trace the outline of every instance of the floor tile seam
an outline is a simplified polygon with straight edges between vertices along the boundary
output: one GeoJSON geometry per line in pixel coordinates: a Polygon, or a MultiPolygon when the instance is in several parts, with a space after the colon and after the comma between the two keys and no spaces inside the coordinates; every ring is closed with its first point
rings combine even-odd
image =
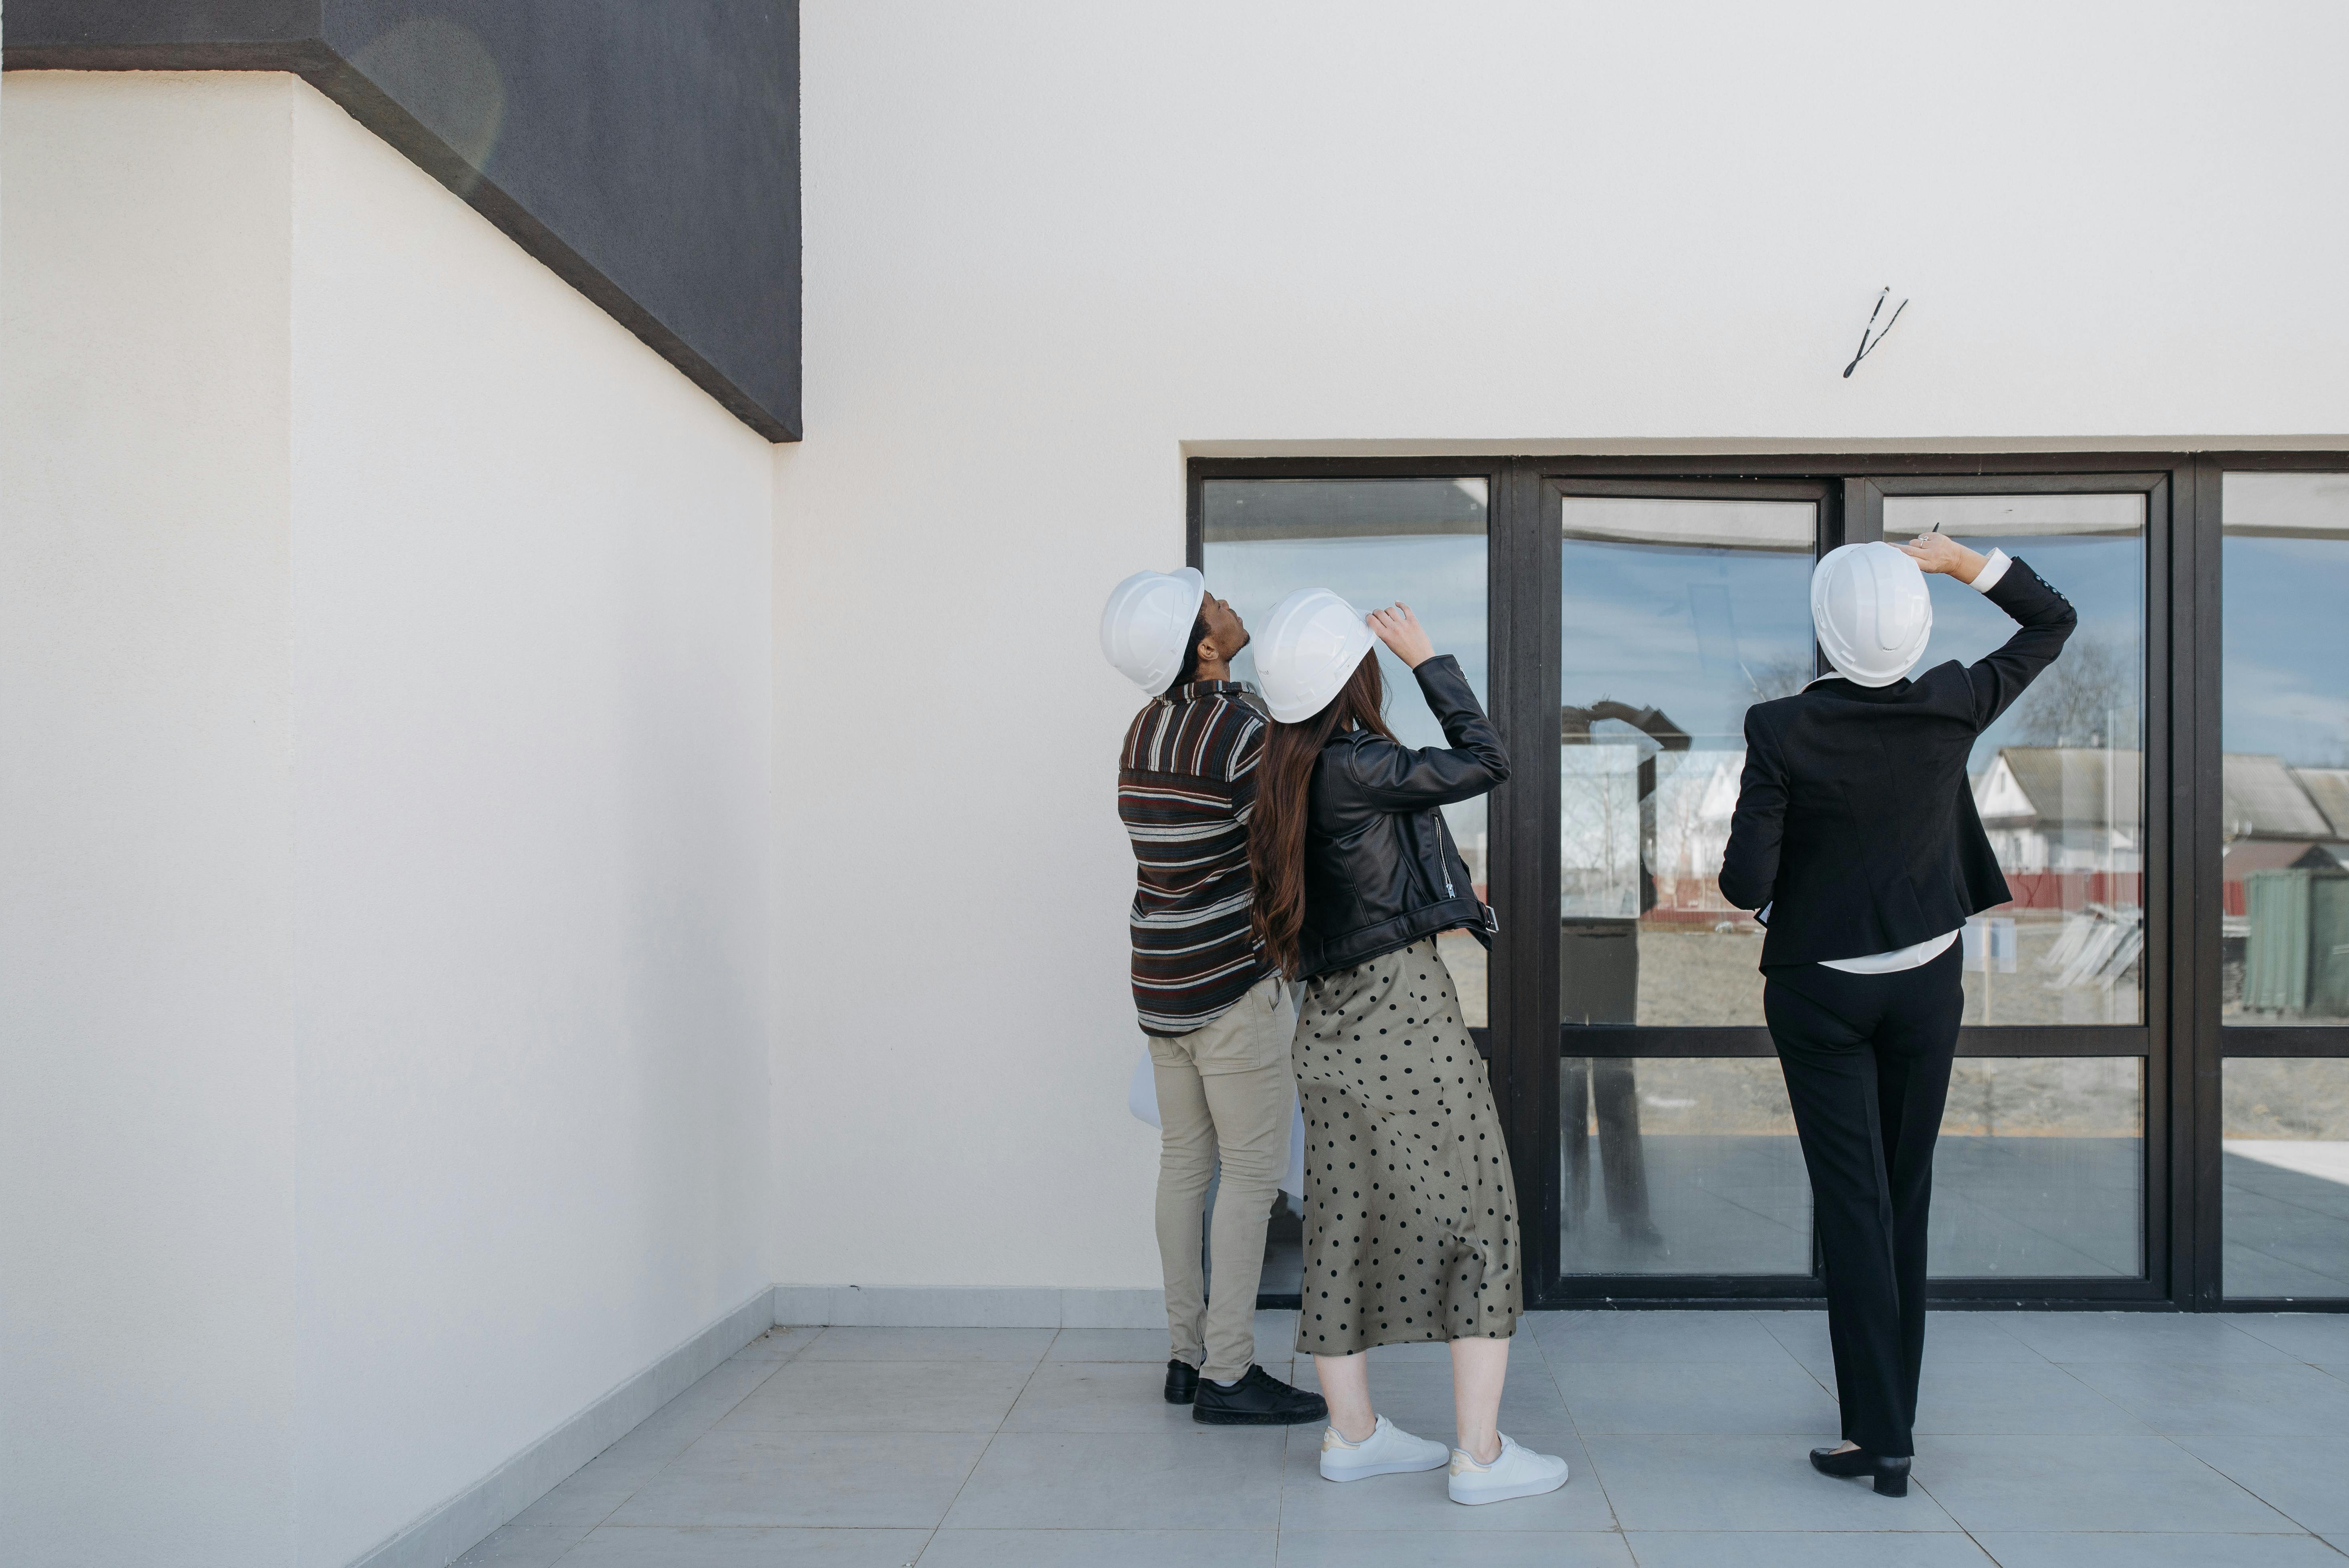
{"type": "MultiPolygon", "coordinates": [[[[2260,1506],[2266,1508],[2292,1524],[2295,1532],[2313,1534],[2316,1532],[2286,1511],[2282,1507],[2261,1495],[2250,1486],[2184,1446],[2179,1435],[2158,1434],[2162,1441],[2194,1463],[2200,1466],[2221,1482],[2240,1491],[2260,1506]]],[[[2240,1532],[2240,1533],[2282,1533],[2278,1532],[2240,1532]]]]}
{"type": "Polygon", "coordinates": [[[2274,1436],[2279,1434],[2161,1434],[2165,1440],[2292,1523],[2298,1531],[2313,1535],[2323,1534],[2318,1528],[2305,1524],[2282,1504],[2264,1496],[2250,1483],[2228,1473],[2214,1463],[2184,1446],[2187,1440],[2224,1441],[2247,1436],[2274,1436]]]}
{"type": "MultiPolygon", "coordinates": [[[[698,1443],[712,1435],[730,1415],[754,1393],[779,1372],[787,1362],[780,1360],[771,1364],[768,1372],[760,1377],[735,1400],[721,1410],[704,1428],[620,1497],[611,1509],[590,1527],[589,1533],[603,1527],[641,1491],[659,1479],[688,1455],[698,1443]]],[[[575,1544],[564,1553],[576,1549],[575,1544]]]]}
{"type": "MultiPolygon", "coordinates": [[[[529,1530],[562,1530],[574,1528],[568,1526],[517,1526],[510,1522],[504,1524],[455,1559],[452,1565],[462,1563],[489,1542],[511,1529],[529,1530]]],[[[561,1561],[567,1557],[582,1544],[595,1527],[590,1526],[578,1530],[577,1538],[564,1547],[554,1559],[550,1559],[546,1568],[557,1568],[561,1561]]]]}
{"type": "MultiPolygon", "coordinates": [[[[2083,1393],[2112,1409],[2119,1415],[2146,1428],[2148,1434],[2159,1435],[2147,1418],[2119,1402],[2116,1398],[2090,1384],[2071,1370],[2073,1365],[2090,1365],[2084,1363],[2066,1364],[2049,1361],[2045,1364],[2052,1369],[2066,1377],[2083,1393]]],[[[2132,1365],[2128,1364],[2098,1363],[2096,1365],[2132,1365]]],[[[2044,1434],[2060,1436],[2075,1434],[2044,1434]]]]}
{"type": "Polygon", "coordinates": [[[2289,1367],[2304,1368],[2329,1381],[2344,1381],[2328,1367],[2319,1364],[2291,1361],[2203,1362],[2092,1361],[2083,1360],[2051,1364],[2073,1377],[2074,1381],[2108,1399],[2113,1397],[2102,1393],[2074,1369],[2081,1367],[2157,1367],[2166,1371],[2177,1370],[2183,1367],[2206,1367],[2214,1371],[2250,1368],[2253,1369],[2289,1367]]]}
{"type": "MultiPolygon", "coordinates": [[[[970,1463],[957,1481],[953,1496],[948,1499],[930,1528],[934,1542],[936,1531],[943,1528],[996,1441],[1004,1434],[1004,1426],[1031,1386],[1043,1363],[1040,1357],[1030,1366],[1027,1376],[1005,1408],[993,1429],[987,1432],[970,1463]]],[[[923,1552],[926,1553],[930,1542],[926,1542],[923,1552]]],[[[918,1563],[921,1553],[914,1561],[918,1563]]]]}
{"type": "Polygon", "coordinates": [[[624,1532],[685,1531],[715,1536],[731,1532],[818,1532],[928,1531],[936,1528],[909,1525],[744,1523],[739,1524],[679,1523],[657,1522],[634,1523],[617,1522],[595,1526],[595,1531],[624,1532]]]}
{"type": "Polygon", "coordinates": [[[548,1568],[561,1568],[561,1564],[582,1547],[601,1525],[599,1524],[582,1532],[578,1539],[566,1547],[549,1563],[548,1568]]]}
{"type": "Polygon", "coordinates": [[[687,1442],[678,1456],[673,1456],[671,1462],[704,1438],[709,1435],[755,1393],[790,1364],[790,1357],[768,1364],[768,1371],[759,1377],[734,1399],[721,1409],[687,1442]]]}
{"type": "MultiPolygon", "coordinates": [[[[1552,1380],[1565,1407],[1574,1439],[1582,1456],[1591,1482],[1598,1487],[1613,1528],[1619,1533],[1623,1533],[1625,1528],[1593,1449],[1570,1401],[1566,1399],[1563,1388],[1553,1371],[1552,1380]]],[[[1570,1475],[1568,1485],[1573,1484],[1570,1475]]]]}

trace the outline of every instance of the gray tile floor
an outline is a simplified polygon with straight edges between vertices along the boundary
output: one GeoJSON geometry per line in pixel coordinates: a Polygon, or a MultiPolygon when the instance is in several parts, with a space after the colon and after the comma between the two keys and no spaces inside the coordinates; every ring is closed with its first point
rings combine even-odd
{"type": "MultiPolygon", "coordinates": [[[[1441,1471],[1332,1486],[1315,1469],[1319,1429],[1205,1429],[1160,1399],[1164,1336],[1123,1330],[778,1328],[700,1381],[461,1560],[512,1568],[755,1568],[805,1563],[846,1568],[1191,1568],[1474,1564],[1477,1568],[1697,1568],[1726,1563],[1825,1568],[2302,1568],[2349,1555],[2349,1315],[2221,1316],[2108,1314],[1940,1314],[1931,1327],[1913,1491],[1898,1501],[1810,1472],[1804,1451],[1836,1434],[1831,1362],[1819,1313],[1537,1313],[1516,1341],[1502,1425],[1524,1442],[1570,1459],[1572,1481],[1550,1496],[1473,1510],[1449,1504],[1441,1471]]],[[[1423,1435],[1450,1439],[1448,1363],[1440,1346],[1373,1351],[1380,1408],[1423,1435]]],[[[1260,1314],[1260,1359],[1310,1384],[1311,1359],[1288,1357],[1291,1314],[1260,1314]]]]}

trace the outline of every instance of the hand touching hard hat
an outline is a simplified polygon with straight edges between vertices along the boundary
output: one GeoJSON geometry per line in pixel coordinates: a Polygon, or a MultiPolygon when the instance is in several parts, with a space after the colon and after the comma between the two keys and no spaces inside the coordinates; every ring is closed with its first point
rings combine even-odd
{"type": "Polygon", "coordinates": [[[1319,588],[1299,590],[1273,609],[1255,644],[1257,673],[1268,708],[1278,723],[1299,723],[1313,716],[1333,700],[1374,644],[1373,633],[1361,614],[1333,592],[1319,588]]]}

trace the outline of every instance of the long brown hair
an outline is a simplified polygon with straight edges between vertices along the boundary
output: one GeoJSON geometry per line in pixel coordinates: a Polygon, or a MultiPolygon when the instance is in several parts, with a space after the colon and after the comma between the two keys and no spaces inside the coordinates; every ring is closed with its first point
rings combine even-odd
{"type": "Polygon", "coordinates": [[[1252,924],[1268,957],[1284,972],[1294,975],[1305,912],[1305,855],[1310,778],[1324,748],[1340,730],[1355,725],[1392,740],[1393,737],[1383,719],[1384,690],[1374,649],[1365,655],[1336,697],[1312,717],[1292,725],[1273,721],[1257,770],[1258,782],[1248,834],[1253,894],[1252,924]]]}

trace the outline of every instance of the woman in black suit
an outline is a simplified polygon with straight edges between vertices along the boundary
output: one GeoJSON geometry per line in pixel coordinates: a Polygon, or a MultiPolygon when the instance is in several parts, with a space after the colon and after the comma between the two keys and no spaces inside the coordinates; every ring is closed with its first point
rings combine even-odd
{"type": "Polygon", "coordinates": [[[1996,550],[1987,558],[1936,532],[1905,545],[1847,545],[1822,559],[1813,580],[1813,616],[1834,674],[1746,714],[1746,761],[1719,885],[1733,905],[1762,912],[1765,1015],[1785,1075],[1814,1194],[1845,1442],[1810,1456],[1824,1474],[1871,1478],[1879,1494],[1906,1495],[1925,1323],[1926,1250],[1932,1161],[1963,1005],[1958,937],[1966,917],[2008,901],[2010,893],[1975,810],[1965,765],[1975,740],[2055,658],[2077,622],[2071,605],[2023,562],[1996,550]],[[1931,628],[1924,573],[1946,573],[1977,589],[2022,624],[2006,645],[1970,667],[1951,661],[1909,680],[1931,628]]]}

